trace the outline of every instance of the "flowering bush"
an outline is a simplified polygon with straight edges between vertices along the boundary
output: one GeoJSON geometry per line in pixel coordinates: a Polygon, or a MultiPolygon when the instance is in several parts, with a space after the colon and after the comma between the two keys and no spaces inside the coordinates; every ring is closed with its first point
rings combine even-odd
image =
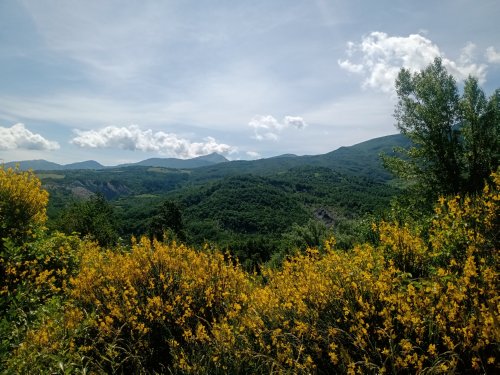
{"type": "Polygon", "coordinates": [[[31,171],[23,172],[10,168],[6,169],[0,165],[0,251],[3,247],[3,241],[7,239],[16,243],[20,243],[30,237],[36,228],[44,224],[46,220],[46,207],[48,200],[48,193],[41,189],[41,182],[31,171]]]}
{"type": "Polygon", "coordinates": [[[135,372],[145,368],[163,372],[170,368],[196,370],[205,360],[196,347],[210,340],[211,327],[247,305],[250,283],[246,274],[221,253],[198,252],[176,243],[164,244],[143,239],[133,245],[130,252],[103,251],[94,244],[89,244],[82,257],[82,269],[79,275],[73,279],[71,295],[74,308],[82,314],[90,313],[93,319],[89,325],[90,340],[84,340],[84,352],[95,360],[96,365],[106,371],[115,371],[118,364],[120,369],[135,372]]]}
{"type": "Polygon", "coordinates": [[[47,234],[43,226],[46,219],[47,192],[41,189],[40,182],[32,172],[23,172],[13,169],[0,168],[0,338],[0,372],[4,371],[3,364],[8,356],[21,340],[30,340],[25,335],[27,329],[35,327],[41,311],[65,296],[70,277],[76,275],[78,270],[80,241],[76,237],[63,235],[59,233],[47,234]]]}

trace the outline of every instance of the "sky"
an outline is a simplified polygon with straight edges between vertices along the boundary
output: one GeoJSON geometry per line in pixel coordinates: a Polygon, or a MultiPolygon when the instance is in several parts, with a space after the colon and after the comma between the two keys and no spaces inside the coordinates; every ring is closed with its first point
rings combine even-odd
{"type": "Polygon", "coordinates": [[[395,103],[394,80],[401,66],[418,72],[439,56],[459,84],[469,75],[476,76],[489,96],[500,84],[500,2],[496,0],[365,0],[240,0],[0,0],[0,162],[43,159],[63,164],[93,159],[107,166],[157,157],[189,158],[217,152],[231,159],[255,159],[283,154],[317,155],[377,137],[397,133],[393,116],[395,103]]]}

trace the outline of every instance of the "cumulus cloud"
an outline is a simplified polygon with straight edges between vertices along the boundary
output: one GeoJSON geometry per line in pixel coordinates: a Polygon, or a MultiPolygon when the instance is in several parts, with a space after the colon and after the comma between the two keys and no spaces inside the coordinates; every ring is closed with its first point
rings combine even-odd
{"type": "Polygon", "coordinates": [[[475,54],[476,46],[472,43],[468,43],[462,50],[459,59],[455,61],[446,58],[438,46],[429,39],[419,34],[412,34],[407,37],[391,36],[382,32],[373,32],[362,38],[361,43],[348,42],[346,52],[348,59],[338,61],[339,66],[347,71],[364,76],[363,86],[378,89],[385,92],[394,92],[394,82],[401,67],[416,71],[423,69],[437,57],[441,57],[444,65],[457,80],[464,80],[470,75],[477,77],[480,82],[484,82],[486,74],[486,65],[475,63],[475,54]]]}
{"type": "Polygon", "coordinates": [[[262,116],[261,115],[253,117],[248,124],[250,127],[254,129],[255,135],[256,140],[276,140],[279,138],[277,133],[281,132],[284,126],[277,121],[273,116],[269,115],[262,116]]]}
{"type": "Polygon", "coordinates": [[[253,117],[251,121],[247,124],[254,129],[254,138],[258,140],[270,140],[277,141],[279,138],[279,134],[284,130],[288,128],[293,127],[297,129],[301,129],[306,128],[307,124],[302,117],[294,116],[285,116],[281,123],[277,119],[270,115],[259,115],[253,117]]]}
{"type": "Polygon", "coordinates": [[[133,151],[137,150],[147,152],[156,152],[165,155],[182,158],[190,158],[208,154],[215,152],[222,154],[228,154],[236,151],[235,147],[225,144],[217,142],[214,138],[210,137],[205,138],[202,142],[193,142],[187,139],[181,138],[173,133],[167,133],[160,131],[154,133],[152,129],[144,130],[140,129],[137,125],[133,125],[126,127],[108,126],[98,130],[89,130],[87,131],[75,130],[77,136],[72,139],[71,143],[81,147],[94,148],[116,148],[133,151]]]}
{"type": "Polygon", "coordinates": [[[13,150],[17,149],[38,150],[52,151],[61,148],[57,142],[48,140],[39,134],[34,133],[25,128],[24,124],[18,123],[10,127],[0,127],[0,150],[13,150]]]}
{"type": "Polygon", "coordinates": [[[494,47],[491,46],[486,49],[486,57],[488,62],[491,63],[500,63],[500,52],[497,52],[494,47]]]}

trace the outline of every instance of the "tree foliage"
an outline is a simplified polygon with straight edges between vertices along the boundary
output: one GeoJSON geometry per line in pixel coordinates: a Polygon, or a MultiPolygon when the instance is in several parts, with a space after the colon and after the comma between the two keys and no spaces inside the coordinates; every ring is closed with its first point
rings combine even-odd
{"type": "Polygon", "coordinates": [[[484,185],[484,180],[499,166],[500,128],[500,90],[496,90],[488,100],[480,87],[476,78],[470,77],[465,81],[463,94],[459,95],[457,84],[452,75],[447,72],[440,59],[436,58],[434,62],[425,69],[413,74],[407,69],[401,70],[396,81],[396,89],[398,100],[395,111],[398,129],[412,140],[414,146],[406,150],[398,150],[403,152],[403,158],[385,158],[386,164],[399,175],[417,183],[418,191],[432,201],[441,195],[479,192],[484,185]]]}
{"type": "Polygon", "coordinates": [[[180,240],[185,240],[184,227],[181,210],[178,204],[172,201],[167,200],[162,203],[160,207],[157,208],[157,213],[150,219],[148,231],[151,237],[161,241],[168,231],[180,240]]]}
{"type": "Polygon", "coordinates": [[[110,246],[116,244],[118,239],[117,228],[117,224],[113,208],[102,194],[97,193],[86,200],[75,202],[61,214],[60,226],[63,231],[70,234],[74,232],[78,233],[83,236],[88,236],[97,241],[103,246],[110,246]]]}
{"type": "Polygon", "coordinates": [[[500,89],[497,89],[489,99],[486,99],[485,94],[479,86],[476,78],[469,78],[465,83],[463,95],[459,104],[462,123],[461,129],[463,140],[463,146],[462,161],[464,170],[463,173],[466,177],[464,188],[466,192],[475,192],[480,191],[483,185],[483,181],[490,173],[498,168],[500,160],[500,89]]]}

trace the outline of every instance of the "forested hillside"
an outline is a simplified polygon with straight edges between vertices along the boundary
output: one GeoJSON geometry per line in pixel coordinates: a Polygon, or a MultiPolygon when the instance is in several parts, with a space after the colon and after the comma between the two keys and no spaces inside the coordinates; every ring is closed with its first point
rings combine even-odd
{"type": "MultiPolygon", "coordinates": [[[[94,170],[37,171],[44,187],[50,192],[48,214],[50,227],[62,229],[69,234],[74,231],[89,234],[96,225],[82,219],[86,216],[100,216],[85,202],[95,193],[101,194],[113,212],[113,219],[105,232],[114,231],[116,235],[106,234],[116,239],[120,237],[126,241],[132,236],[151,235],[151,223],[158,218],[158,212],[166,201],[176,205],[182,217],[182,228],[173,235],[180,235],[187,243],[198,246],[208,242],[228,249],[250,268],[267,261],[275,254],[288,252],[290,244],[283,239],[315,227],[315,242],[309,240],[306,244],[319,246],[327,236],[335,233],[342,248],[365,239],[368,229],[368,218],[380,215],[398,191],[390,182],[390,174],[383,169],[380,152],[391,153],[393,148],[409,143],[406,138],[399,136],[388,136],[341,149],[325,155],[299,157],[285,156],[259,160],[226,162],[206,167],[175,169],[159,167],[131,166],[94,170]]],[[[166,223],[164,230],[172,229],[166,223]]]]}

